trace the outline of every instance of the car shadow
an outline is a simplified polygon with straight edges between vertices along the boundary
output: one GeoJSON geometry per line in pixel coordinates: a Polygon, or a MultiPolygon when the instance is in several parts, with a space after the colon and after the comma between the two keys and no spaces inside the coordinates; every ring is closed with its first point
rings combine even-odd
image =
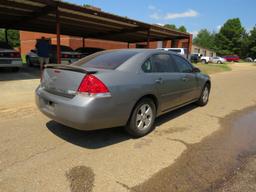
{"type": "MultiPolygon", "coordinates": [[[[123,127],[111,128],[102,130],[86,131],[77,130],[60,124],[52,120],[48,122],[47,121],[46,125],[49,130],[55,135],[64,140],[75,145],[85,148],[92,149],[96,149],[105,147],[122,142],[127,140],[134,139],[128,135],[125,131],[123,127]]],[[[161,116],[156,119],[155,125],[158,126],[178,117],[190,111],[195,109],[198,105],[192,104],[173,111],[161,116]]]]}
{"type": "Polygon", "coordinates": [[[19,80],[35,79],[39,79],[40,77],[40,71],[39,67],[29,67],[26,65],[25,65],[17,72],[13,72],[11,68],[0,68],[0,81],[4,81],[19,80]]]}

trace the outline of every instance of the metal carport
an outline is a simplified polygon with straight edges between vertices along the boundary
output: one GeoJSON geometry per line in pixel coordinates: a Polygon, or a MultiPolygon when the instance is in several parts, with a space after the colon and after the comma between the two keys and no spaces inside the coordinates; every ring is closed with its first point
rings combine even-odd
{"type": "Polygon", "coordinates": [[[55,33],[57,34],[57,53],[58,63],[60,63],[60,34],[87,38],[91,38],[124,42],[130,43],[143,42],[147,42],[148,47],[150,41],[176,40],[181,39],[188,39],[188,46],[190,46],[191,40],[191,34],[180,32],[156,25],[153,25],[108,13],[102,11],[76,5],[65,2],[54,0],[0,0],[0,28],[23,30],[36,32],[55,33]]]}

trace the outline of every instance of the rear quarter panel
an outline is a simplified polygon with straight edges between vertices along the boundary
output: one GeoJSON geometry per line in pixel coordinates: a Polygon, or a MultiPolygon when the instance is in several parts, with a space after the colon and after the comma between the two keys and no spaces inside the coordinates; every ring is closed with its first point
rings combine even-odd
{"type": "Polygon", "coordinates": [[[108,88],[111,94],[111,98],[109,102],[111,102],[113,107],[112,112],[123,121],[127,122],[130,115],[135,105],[143,96],[151,94],[157,97],[156,86],[155,88],[154,80],[144,74],[140,73],[114,70],[116,71],[113,71],[101,73],[94,75],[103,81],[108,88]]]}

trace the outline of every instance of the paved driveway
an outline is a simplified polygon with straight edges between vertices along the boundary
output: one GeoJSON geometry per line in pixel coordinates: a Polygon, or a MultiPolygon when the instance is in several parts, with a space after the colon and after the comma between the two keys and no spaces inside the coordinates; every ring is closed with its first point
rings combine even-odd
{"type": "Polygon", "coordinates": [[[131,139],[119,128],[89,132],[77,131],[57,124],[41,114],[35,107],[33,91],[39,83],[38,79],[13,80],[10,76],[8,81],[0,81],[0,164],[0,191],[24,191],[28,192],[63,191],[73,191],[117,192],[128,191],[132,187],[142,183],[162,169],[171,165],[187,148],[187,144],[197,143],[221,128],[219,121],[234,111],[255,105],[256,101],[256,67],[245,65],[233,64],[233,71],[212,75],[212,91],[209,104],[205,107],[201,108],[191,105],[170,113],[158,119],[156,131],[141,139],[131,139]]]}

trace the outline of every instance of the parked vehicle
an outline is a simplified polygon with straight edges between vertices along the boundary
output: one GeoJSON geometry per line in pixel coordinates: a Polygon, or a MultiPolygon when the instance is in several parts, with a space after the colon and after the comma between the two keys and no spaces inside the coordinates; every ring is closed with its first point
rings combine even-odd
{"type": "MultiPolygon", "coordinates": [[[[62,44],[61,49],[61,63],[64,64],[70,64],[82,58],[82,54],[73,50],[73,49],[67,46],[63,46],[62,44]]],[[[26,61],[29,66],[34,66],[39,65],[39,58],[35,49],[33,49],[28,53],[26,57],[26,61]]],[[[55,45],[51,45],[50,61],[48,62],[53,63],[57,63],[57,59],[56,55],[57,51],[57,46],[55,45]]]]}
{"type": "Polygon", "coordinates": [[[207,64],[211,61],[211,57],[206,56],[202,56],[200,59],[202,63],[203,64],[207,64]]]}
{"type": "Polygon", "coordinates": [[[212,63],[223,64],[226,62],[226,59],[218,56],[214,57],[212,57],[211,61],[212,63]]]}
{"type": "Polygon", "coordinates": [[[196,63],[200,62],[201,55],[196,53],[195,54],[191,54],[190,59],[190,60],[192,63],[196,63]]]}
{"type": "Polygon", "coordinates": [[[74,51],[77,52],[81,53],[81,57],[84,57],[100,51],[104,51],[104,49],[100,48],[86,47],[82,48],[84,47],[79,47],[81,48],[78,48],[74,51]]]}
{"type": "Polygon", "coordinates": [[[248,62],[253,62],[253,59],[251,57],[247,57],[246,59],[245,57],[245,61],[248,62]]]}
{"type": "Polygon", "coordinates": [[[231,62],[239,62],[240,58],[237,56],[224,56],[223,58],[227,59],[226,60],[226,61],[231,62]]]}
{"type": "Polygon", "coordinates": [[[0,41],[0,68],[10,68],[15,72],[19,71],[19,70],[22,66],[22,60],[19,52],[15,50],[9,44],[5,42],[0,41]]]}
{"type": "Polygon", "coordinates": [[[165,113],[194,102],[201,106],[206,105],[208,101],[211,85],[209,76],[201,73],[199,69],[194,66],[181,56],[171,52],[164,52],[159,50],[141,49],[125,49],[121,50],[111,50],[96,53],[86,57],[71,65],[47,65],[43,73],[41,84],[36,90],[36,103],[41,112],[52,119],[60,123],[73,128],[84,130],[92,130],[113,127],[125,126],[126,130],[134,137],[141,137],[153,130],[155,118],[165,113]]]}
{"type": "Polygon", "coordinates": [[[184,57],[185,58],[189,57],[188,56],[187,48],[157,48],[159,49],[167,51],[171,51],[180,55],[184,57]]]}

